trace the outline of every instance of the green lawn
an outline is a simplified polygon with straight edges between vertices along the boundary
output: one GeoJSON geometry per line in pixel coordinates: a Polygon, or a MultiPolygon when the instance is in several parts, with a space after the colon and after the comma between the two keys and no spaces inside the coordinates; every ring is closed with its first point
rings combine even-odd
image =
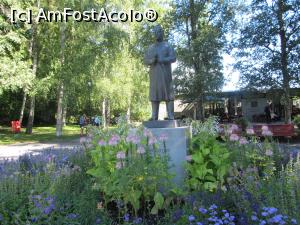
{"type": "Polygon", "coordinates": [[[33,128],[33,132],[31,135],[25,134],[25,128],[22,128],[22,132],[18,134],[13,134],[10,127],[6,127],[0,126],[0,145],[17,143],[32,142],[47,142],[52,141],[59,142],[68,141],[77,138],[79,138],[80,134],[80,129],[78,125],[69,125],[64,127],[63,132],[63,136],[62,136],[58,138],[55,133],[55,126],[51,126],[35,127],[33,128]]]}

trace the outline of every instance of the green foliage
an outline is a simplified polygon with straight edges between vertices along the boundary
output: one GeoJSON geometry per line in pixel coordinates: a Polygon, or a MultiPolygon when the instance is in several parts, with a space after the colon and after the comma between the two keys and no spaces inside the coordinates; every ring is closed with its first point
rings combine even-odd
{"type": "Polygon", "coordinates": [[[224,182],[230,166],[230,162],[229,160],[230,154],[226,147],[222,144],[217,141],[215,137],[211,136],[206,136],[200,135],[193,138],[192,162],[186,166],[189,173],[189,177],[187,181],[188,185],[194,190],[205,190],[214,191],[219,188],[224,188],[224,182]]]}
{"type": "Polygon", "coordinates": [[[299,127],[300,121],[300,115],[298,115],[294,117],[293,122],[293,123],[298,125],[299,127]]]}
{"type": "Polygon", "coordinates": [[[159,210],[167,206],[164,205],[165,197],[171,189],[172,185],[170,181],[172,177],[169,172],[168,156],[165,149],[162,151],[158,149],[156,138],[147,130],[142,128],[135,130],[124,127],[124,122],[117,129],[104,131],[100,133],[96,132],[93,137],[92,144],[89,148],[93,163],[93,167],[87,173],[96,178],[95,188],[100,191],[106,206],[112,203],[122,202],[123,208],[119,209],[123,213],[129,213],[131,206],[134,210],[133,214],[137,215],[139,209],[143,206],[143,211],[154,214],[157,214],[159,210]],[[154,201],[154,206],[150,205],[154,201]]]}

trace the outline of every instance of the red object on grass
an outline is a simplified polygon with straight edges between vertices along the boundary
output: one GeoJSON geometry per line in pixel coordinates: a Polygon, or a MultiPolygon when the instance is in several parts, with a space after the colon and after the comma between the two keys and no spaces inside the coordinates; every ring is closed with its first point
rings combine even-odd
{"type": "Polygon", "coordinates": [[[20,133],[21,131],[20,121],[11,121],[11,126],[13,134],[14,133],[20,133]]]}

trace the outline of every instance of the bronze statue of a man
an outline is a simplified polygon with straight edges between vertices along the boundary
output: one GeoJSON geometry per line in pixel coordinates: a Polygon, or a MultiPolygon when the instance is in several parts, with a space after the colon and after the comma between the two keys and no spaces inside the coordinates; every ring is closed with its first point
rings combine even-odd
{"type": "Polygon", "coordinates": [[[159,105],[161,101],[165,101],[169,120],[174,120],[174,90],[173,86],[172,77],[171,63],[174,63],[176,61],[176,57],[174,49],[167,42],[163,40],[164,32],[161,26],[158,25],[154,27],[154,34],[156,39],[156,43],[150,46],[147,51],[144,57],[144,63],[150,66],[150,100],[152,104],[152,120],[158,120],[159,105]]]}

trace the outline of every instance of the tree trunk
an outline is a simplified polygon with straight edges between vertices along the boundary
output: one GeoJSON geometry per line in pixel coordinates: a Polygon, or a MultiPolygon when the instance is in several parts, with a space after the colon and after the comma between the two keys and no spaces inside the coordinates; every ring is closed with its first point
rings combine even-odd
{"type": "MultiPolygon", "coordinates": [[[[30,47],[29,51],[32,59],[32,70],[34,79],[36,78],[37,70],[38,59],[37,40],[37,25],[38,24],[34,23],[32,25],[32,30],[33,30],[32,34],[32,38],[30,43],[30,47]]],[[[33,94],[30,99],[30,110],[28,119],[27,123],[26,132],[28,134],[32,134],[32,129],[34,120],[35,102],[35,94],[33,94]]]]}
{"type": "Polygon", "coordinates": [[[106,100],[104,97],[102,104],[102,125],[105,129],[106,125],[106,100]]]}
{"type": "Polygon", "coordinates": [[[24,113],[26,102],[27,98],[27,94],[25,90],[24,93],[22,102],[22,104],[20,112],[19,123],[20,121],[20,126],[22,126],[22,124],[24,113]]]}
{"type": "Polygon", "coordinates": [[[106,120],[107,126],[109,126],[111,122],[110,113],[110,103],[108,99],[106,99],[106,120]]]}
{"type": "Polygon", "coordinates": [[[63,76],[63,71],[65,56],[64,58],[65,42],[65,23],[62,23],[60,28],[61,54],[60,65],[61,63],[60,80],[58,90],[58,101],[57,106],[56,125],[56,136],[59,137],[62,135],[63,122],[64,96],[64,83],[62,78],[63,76]]]}
{"type": "Polygon", "coordinates": [[[62,82],[59,86],[58,97],[57,111],[56,120],[56,136],[59,137],[62,135],[63,119],[63,107],[64,91],[64,87],[62,82]]]}
{"type": "Polygon", "coordinates": [[[33,96],[35,95],[31,96],[30,101],[30,107],[29,116],[28,118],[26,130],[26,134],[32,134],[33,125],[34,121],[35,107],[35,96],[33,96]]]}
{"type": "Polygon", "coordinates": [[[197,119],[203,121],[204,119],[204,106],[203,95],[201,95],[199,100],[197,104],[197,110],[196,114],[198,115],[196,115],[197,119]]]}
{"type": "Polygon", "coordinates": [[[288,60],[287,45],[287,41],[285,27],[283,16],[284,11],[285,7],[284,2],[283,0],[279,0],[278,4],[279,4],[278,16],[280,41],[281,45],[281,56],[280,54],[281,60],[281,69],[283,76],[283,83],[284,97],[285,105],[284,103],[285,115],[285,123],[291,123],[291,109],[290,88],[290,77],[288,69],[288,60]]]}
{"type": "Polygon", "coordinates": [[[63,106],[63,118],[62,123],[63,121],[63,126],[66,126],[66,122],[67,110],[67,103],[65,100],[65,104],[63,106]]]}
{"type": "Polygon", "coordinates": [[[130,123],[131,111],[130,104],[127,109],[126,115],[127,119],[127,123],[130,123]]]}

